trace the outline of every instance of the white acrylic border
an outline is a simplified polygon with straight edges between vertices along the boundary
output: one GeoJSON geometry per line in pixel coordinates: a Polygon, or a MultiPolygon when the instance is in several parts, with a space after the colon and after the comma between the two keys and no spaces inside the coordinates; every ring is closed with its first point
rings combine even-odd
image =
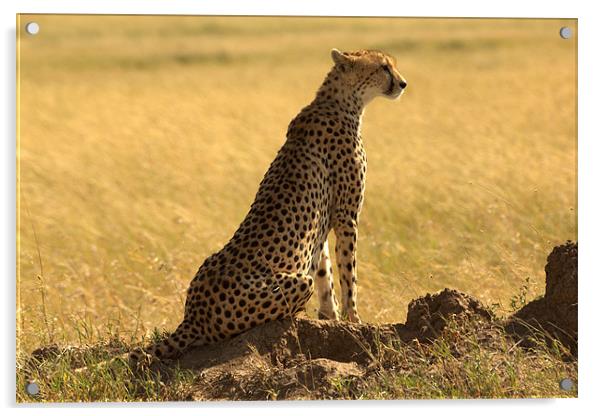
{"type": "MultiPolygon", "coordinates": [[[[579,18],[579,193],[580,297],[579,314],[581,318],[579,390],[580,398],[576,400],[446,401],[344,402],[276,403],[270,405],[259,403],[193,404],[103,405],[95,413],[139,411],[148,415],[164,415],[166,406],[177,406],[179,413],[190,414],[202,412],[237,413],[243,411],[249,415],[286,414],[301,414],[309,412],[365,412],[374,407],[386,412],[406,412],[431,410],[448,414],[505,414],[512,410],[544,411],[551,415],[582,411],[594,406],[600,379],[600,365],[597,359],[600,336],[594,329],[594,319],[598,317],[596,293],[601,289],[595,264],[597,236],[602,232],[598,215],[602,211],[598,180],[602,176],[600,158],[600,137],[599,107],[601,66],[597,43],[601,39],[602,23],[595,12],[595,2],[581,1],[550,1],[537,3],[513,0],[495,3],[470,0],[402,2],[378,0],[363,1],[335,0],[314,2],[307,0],[271,1],[261,0],[252,2],[240,0],[222,2],[218,0],[197,1],[173,0],[138,1],[134,0],[42,1],[24,0],[16,4],[2,2],[3,48],[1,71],[3,97],[0,101],[2,126],[6,126],[0,154],[5,158],[1,168],[3,197],[2,211],[3,235],[0,253],[5,272],[2,294],[4,342],[0,344],[2,363],[1,392],[4,406],[15,407],[14,387],[15,283],[15,71],[15,13],[80,13],[238,15],[390,16],[443,17],[530,17],[579,18]]],[[[44,410],[56,414],[81,414],[82,405],[60,405],[44,410]]],[[[24,413],[38,414],[43,409],[37,406],[21,409],[24,413]]]]}

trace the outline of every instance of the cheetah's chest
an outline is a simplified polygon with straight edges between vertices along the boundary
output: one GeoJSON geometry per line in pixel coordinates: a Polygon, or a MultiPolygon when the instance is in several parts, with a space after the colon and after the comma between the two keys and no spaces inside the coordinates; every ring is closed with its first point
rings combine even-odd
{"type": "Polygon", "coordinates": [[[334,209],[338,212],[342,212],[352,217],[357,220],[363,204],[364,196],[367,167],[367,160],[365,150],[361,142],[361,138],[359,136],[348,139],[352,143],[340,151],[334,160],[332,172],[336,198],[334,209]]]}

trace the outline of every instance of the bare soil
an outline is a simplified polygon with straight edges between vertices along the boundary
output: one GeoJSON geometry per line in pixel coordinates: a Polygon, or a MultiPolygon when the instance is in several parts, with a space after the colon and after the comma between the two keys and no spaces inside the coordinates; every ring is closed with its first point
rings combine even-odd
{"type": "Polygon", "coordinates": [[[329,397],[335,380],[361,378],[387,349],[412,342],[429,342],[440,334],[450,317],[489,320],[493,317],[479,302],[470,296],[454,290],[446,289],[441,292],[415,300],[410,304],[406,323],[375,325],[301,318],[272,322],[254,329],[223,343],[190,351],[179,360],[180,367],[201,371],[202,379],[194,398],[198,400],[262,400],[267,398],[282,399],[302,399],[308,397],[329,397]]]}

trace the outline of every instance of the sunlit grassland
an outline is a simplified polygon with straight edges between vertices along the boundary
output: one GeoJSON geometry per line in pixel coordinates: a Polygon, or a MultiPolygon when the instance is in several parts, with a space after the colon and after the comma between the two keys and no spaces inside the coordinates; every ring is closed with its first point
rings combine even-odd
{"type": "MultiPolygon", "coordinates": [[[[410,299],[448,286],[476,295],[483,303],[507,305],[529,277],[529,299],[544,292],[544,261],[552,246],[577,237],[576,200],[576,40],[561,40],[557,31],[562,24],[576,28],[574,21],[402,19],[123,17],[35,16],[42,29],[37,36],[20,36],[19,176],[19,336],[21,351],[30,351],[43,343],[99,339],[107,332],[140,335],[155,327],[172,330],[181,320],[186,287],[204,258],[222,247],[244,217],[266,169],[280,147],[290,119],[310,101],[330,66],[329,49],[377,48],[393,54],[410,87],[399,102],[377,100],[367,108],[362,127],[369,162],[366,200],[361,218],[358,259],[360,315],[365,322],[403,321],[410,299]]],[[[314,317],[317,302],[313,299],[307,312],[314,317]]]]}

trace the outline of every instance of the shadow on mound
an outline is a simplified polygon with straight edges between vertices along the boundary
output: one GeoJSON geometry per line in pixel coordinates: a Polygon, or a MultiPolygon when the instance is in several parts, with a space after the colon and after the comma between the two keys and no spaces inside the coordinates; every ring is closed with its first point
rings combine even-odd
{"type": "Polygon", "coordinates": [[[549,334],[548,341],[557,340],[569,347],[573,356],[577,357],[578,319],[578,244],[569,241],[563,245],[555,247],[548,257],[545,269],[546,275],[546,288],[545,295],[529,303],[507,320],[506,330],[521,339],[522,345],[529,346],[533,343],[527,338],[535,329],[549,334]]]}

